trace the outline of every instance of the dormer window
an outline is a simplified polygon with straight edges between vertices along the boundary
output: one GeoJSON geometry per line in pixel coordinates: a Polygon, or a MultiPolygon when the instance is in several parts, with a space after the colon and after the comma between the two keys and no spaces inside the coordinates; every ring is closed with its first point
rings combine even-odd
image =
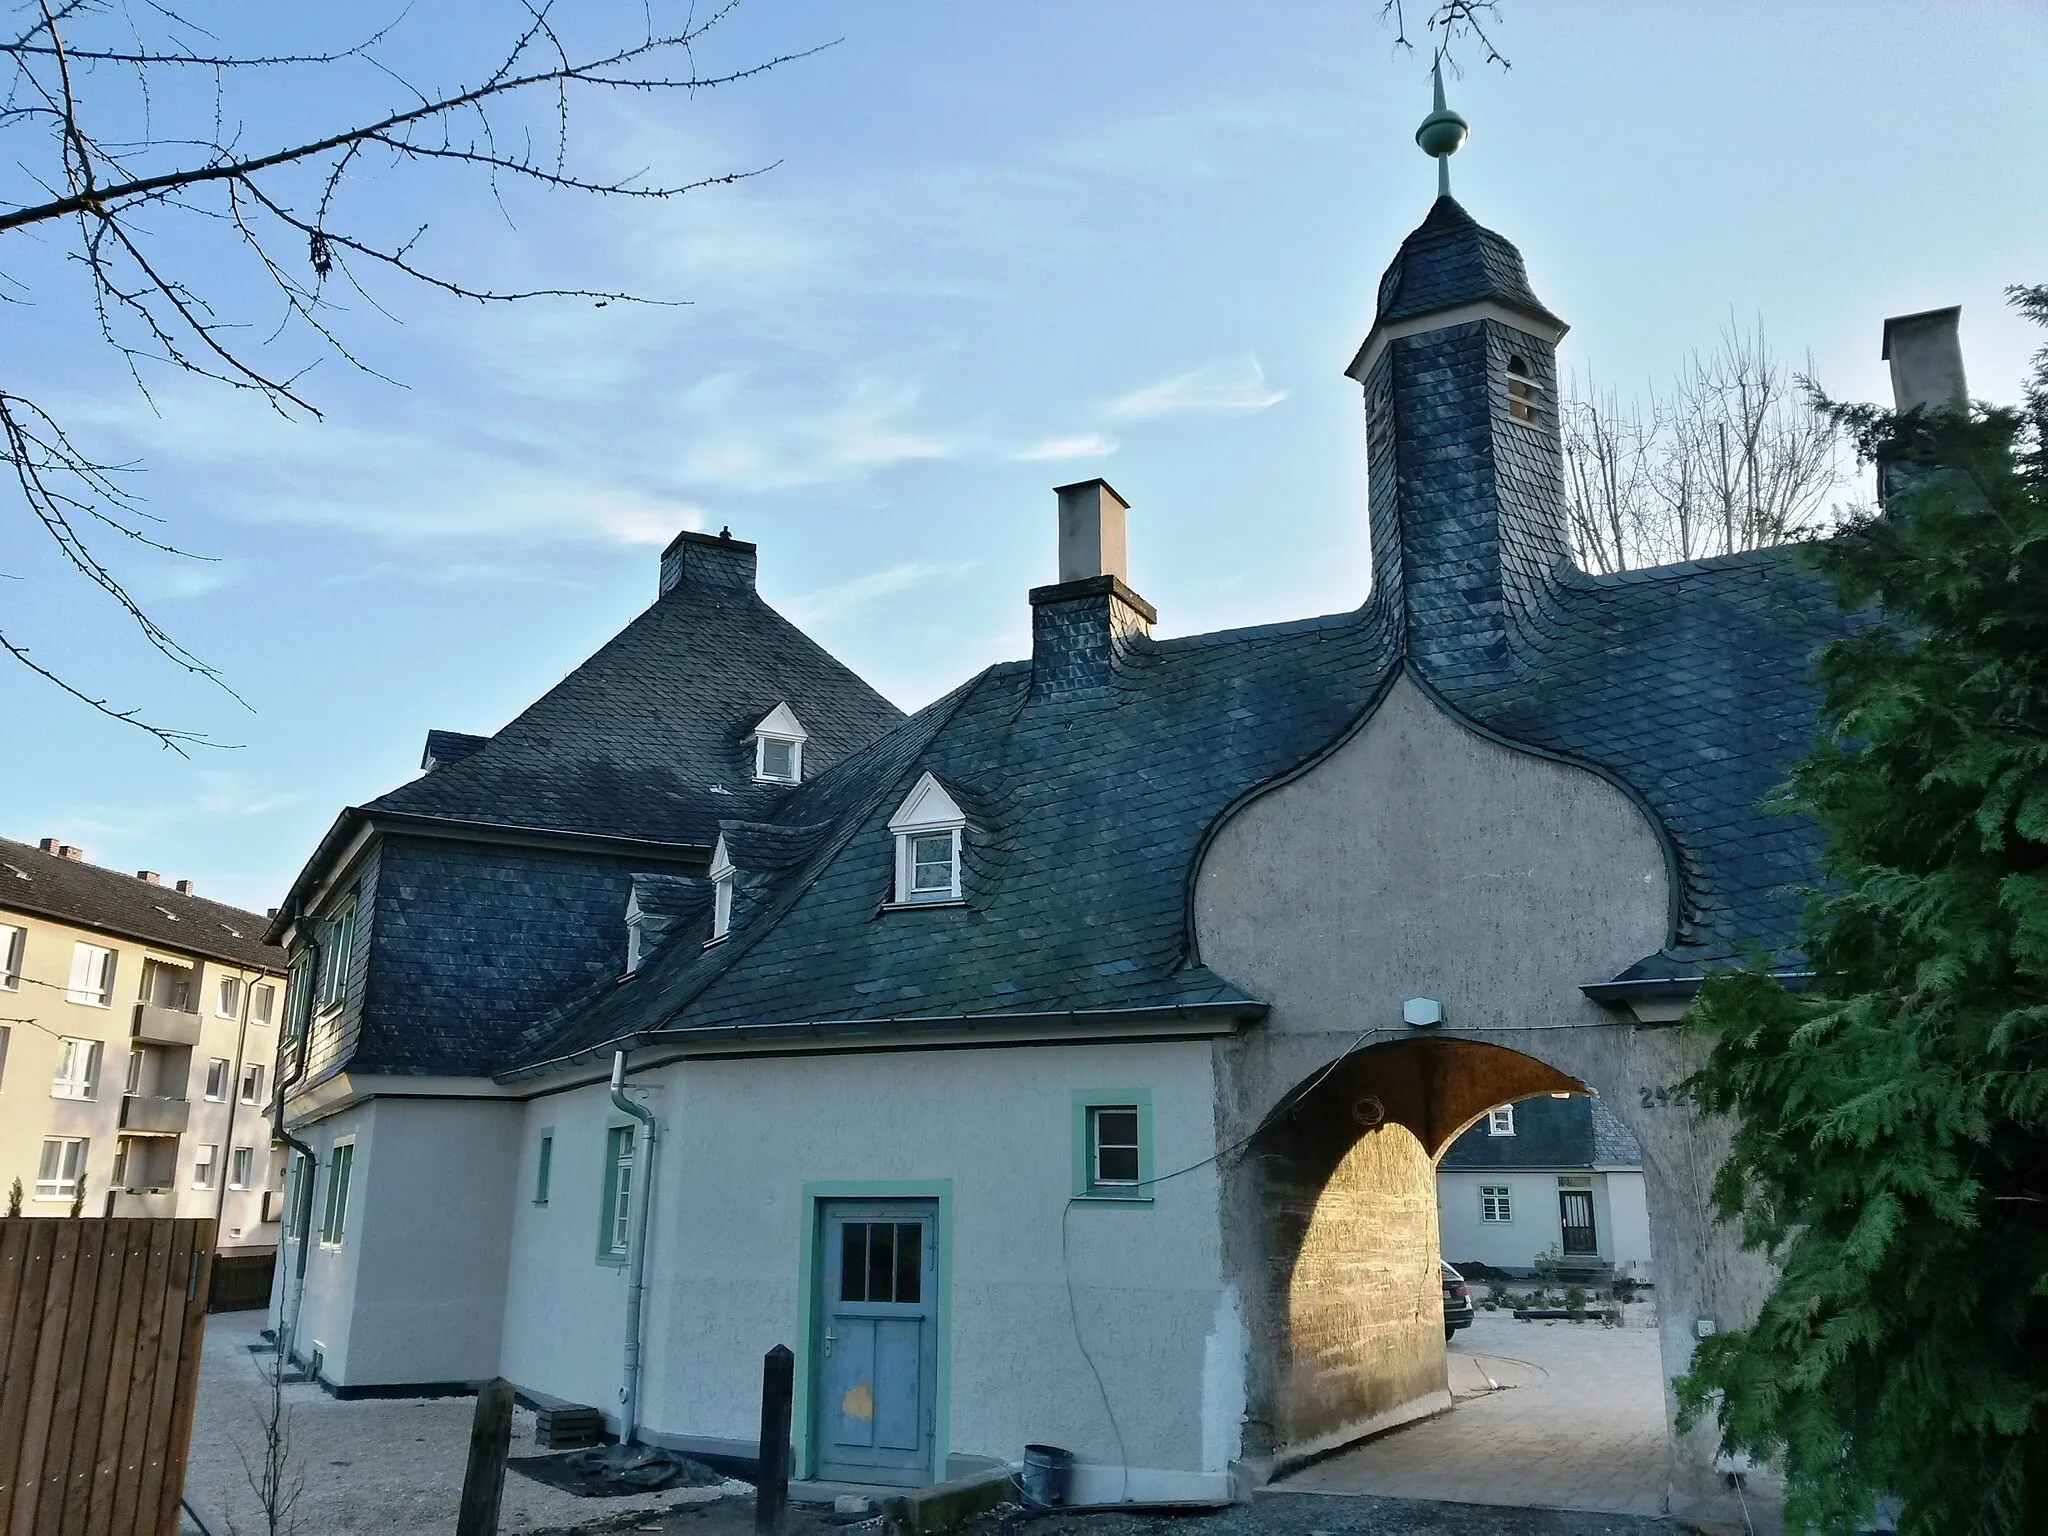
{"type": "Polygon", "coordinates": [[[962,898],[961,853],[965,815],[932,773],[923,774],[888,825],[895,841],[894,904],[913,905],[959,902],[962,898]]]}
{"type": "Polygon", "coordinates": [[[1510,419],[1534,426],[1540,420],[1542,386],[1532,375],[1526,361],[1519,356],[1511,356],[1507,365],[1507,386],[1510,419]]]}
{"type": "Polygon", "coordinates": [[[709,872],[713,885],[713,919],[710,943],[721,942],[730,931],[736,869],[729,856],[722,833],[715,847],[709,872]]]}
{"type": "Polygon", "coordinates": [[[757,782],[791,784],[800,783],[802,776],[802,753],[807,734],[785,701],[780,704],[754,728],[751,737],[755,750],[754,776],[757,782]]]}

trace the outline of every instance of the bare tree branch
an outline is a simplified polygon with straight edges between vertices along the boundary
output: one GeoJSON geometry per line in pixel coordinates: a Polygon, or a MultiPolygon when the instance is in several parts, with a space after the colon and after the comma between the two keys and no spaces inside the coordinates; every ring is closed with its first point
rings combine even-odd
{"type": "MultiPolygon", "coordinates": [[[[1498,0],[1434,0],[1424,22],[1424,32],[1434,54],[1445,62],[1455,74],[1462,74],[1462,64],[1457,55],[1457,44],[1468,36],[1478,45],[1484,63],[1495,65],[1504,70],[1511,68],[1510,60],[1497,49],[1487,26],[1500,24],[1498,0]]],[[[1382,0],[1381,24],[1391,24],[1395,31],[1394,47],[1414,52],[1416,44],[1409,36],[1405,0],[1382,0]]]]}
{"type": "MultiPolygon", "coordinates": [[[[284,415],[320,415],[302,383],[314,357],[285,358],[277,349],[295,337],[378,378],[338,331],[335,283],[389,315],[367,278],[377,274],[467,301],[494,303],[548,298],[656,304],[675,300],[573,284],[503,285],[444,268],[426,254],[424,223],[390,233],[353,192],[372,174],[408,171],[476,178],[505,211],[508,188],[626,201],[668,200],[761,174],[770,167],[682,176],[592,168],[572,151],[571,128],[577,106],[596,97],[699,92],[744,81],[820,50],[807,48],[728,68],[703,69],[698,52],[738,0],[701,12],[684,3],[671,26],[657,25],[658,4],[513,0],[483,66],[454,88],[417,85],[404,71],[406,10],[345,45],[283,48],[225,46],[164,4],[120,8],[94,0],[14,0],[18,20],[0,34],[0,144],[0,260],[34,243],[59,250],[85,276],[97,330],[147,396],[150,367],[166,367],[257,396],[284,415]],[[344,126],[249,149],[230,82],[261,80],[274,116],[275,81],[304,81],[328,92],[338,71],[355,71],[380,95],[402,95],[344,126]],[[201,258],[169,233],[177,227],[226,238],[225,248],[201,258]],[[255,287],[221,274],[238,252],[255,287]],[[276,314],[253,326],[247,310],[253,302],[275,302],[276,314]],[[185,89],[211,77],[210,99],[185,89]]],[[[94,550],[96,530],[183,555],[172,541],[147,536],[123,466],[104,464],[80,448],[50,412],[18,392],[0,387],[0,448],[24,506],[64,559],[176,667],[225,689],[221,674],[170,638],[94,550]]],[[[154,722],[62,677],[17,634],[0,635],[0,649],[90,708],[147,731],[174,751],[210,741],[154,722]]],[[[0,272],[15,302],[31,295],[19,280],[0,272]]]]}
{"type": "Polygon", "coordinates": [[[1712,354],[1694,353],[1680,369],[1668,393],[1650,396],[1647,413],[1574,378],[1560,412],[1571,532],[1582,564],[1600,573],[1705,558],[1810,538],[1824,529],[1827,497],[1840,483],[1839,434],[1768,345],[1761,323],[1746,334],[1730,320],[1712,354]]]}

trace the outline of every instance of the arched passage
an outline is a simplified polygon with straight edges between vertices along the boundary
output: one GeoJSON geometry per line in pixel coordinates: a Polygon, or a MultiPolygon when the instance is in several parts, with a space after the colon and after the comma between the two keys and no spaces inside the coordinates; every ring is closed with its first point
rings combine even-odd
{"type": "Polygon", "coordinates": [[[1252,1445],[1279,1460],[1296,1460],[1448,1404],[1436,1209],[1436,1160],[1466,1127],[1497,1105],[1539,1094],[1588,1091],[1584,1083],[1533,1057],[1495,1045],[1461,1039],[1404,1039],[1355,1052],[1294,1088],[1253,1138],[1239,1167],[1259,1228],[1251,1237],[1262,1294],[1246,1297],[1252,1349],[1249,1375],[1252,1445]]]}

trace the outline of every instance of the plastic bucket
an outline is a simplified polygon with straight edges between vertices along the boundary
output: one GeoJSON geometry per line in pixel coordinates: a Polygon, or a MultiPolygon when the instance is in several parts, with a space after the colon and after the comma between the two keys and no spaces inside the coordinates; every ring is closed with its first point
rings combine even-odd
{"type": "Polygon", "coordinates": [[[1018,1481],[1022,1501],[1027,1507],[1048,1508],[1064,1505],[1068,1502],[1074,1455],[1064,1448],[1030,1443],[1026,1448],[1018,1481]]]}

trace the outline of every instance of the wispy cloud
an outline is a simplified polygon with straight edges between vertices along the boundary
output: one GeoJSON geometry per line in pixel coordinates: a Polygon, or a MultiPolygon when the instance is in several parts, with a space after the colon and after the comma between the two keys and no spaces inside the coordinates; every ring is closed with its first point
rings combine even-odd
{"type": "Polygon", "coordinates": [[[804,626],[822,625],[861,612],[895,595],[938,580],[955,576],[972,567],[968,565],[947,565],[910,562],[851,578],[800,597],[787,604],[790,619],[804,626]]]}
{"type": "Polygon", "coordinates": [[[1270,387],[1257,357],[1247,354],[1243,359],[1215,362],[1138,389],[1109,403],[1110,414],[1125,419],[1147,419],[1185,412],[1244,412],[1266,409],[1287,398],[1287,391],[1270,387]]]}
{"type": "Polygon", "coordinates": [[[1119,445],[1116,440],[1097,431],[1047,439],[1018,452],[1013,457],[1025,461],[1041,461],[1102,458],[1115,453],[1119,445]]]}

